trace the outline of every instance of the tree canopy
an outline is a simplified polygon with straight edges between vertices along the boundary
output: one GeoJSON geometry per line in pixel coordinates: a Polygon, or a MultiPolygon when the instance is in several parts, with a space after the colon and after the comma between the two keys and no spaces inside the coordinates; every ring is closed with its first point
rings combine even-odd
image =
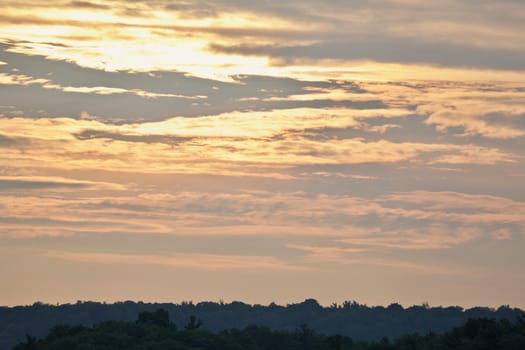
{"type": "Polygon", "coordinates": [[[201,323],[194,317],[190,318],[188,325],[193,325],[180,330],[170,321],[167,310],[158,309],[154,312],[140,313],[136,322],[122,321],[106,321],[90,327],[67,325],[55,326],[45,338],[37,339],[28,335],[25,341],[15,346],[12,350],[115,350],[119,349],[140,350],[269,350],[446,350],[450,349],[467,350],[525,350],[525,317],[520,317],[514,322],[486,318],[470,319],[463,325],[441,335],[430,333],[423,335],[415,334],[403,336],[391,342],[387,336],[378,341],[355,341],[349,336],[320,334],[304,324],[292,331],[282,331],[272,330],[266,327],[250,326],[242,330],[232,329],[214,333],[196,326],[201,323]]]}
{"type": "Polygon", "coordinates": [[[466,309],[457,306],[443,307],[430,307],[426,305],[419,305],[408,307],[395,303],[388,306],[369,306],[352,301],[347,301],[340,304],[334,303],[326,308],[313,299],[308,299],[303,302],[286,305],[278,305],[274,303],[267,305],[251,305],[237,301],[229,303],[217,302],[205,302],[195,303],[188,301],[177,304],[167,303],[119,302],[111,304],[79,301],[73,304],[53,305],[38,303],[29,306],[7,307],[0,307],[0,349],[10,349],[16,344],[26,340],[26,334],[36,337],[45,337],[52,328],[60,324],[79,325],[90,327],[105,321],[134,321],[138,320],[143,323],[165,327],[168,322],[167,312],[171,316],[170,325],[175,325],[180,329],[205,330],[217,333],[231,329],[245,329],[249,324],[273,330],[293,332],[306,323],[309,329],[321,334],[347,336],[357,341],[366,340],[396,339],[402,336],[415,333],[426,334],[430,332],[441,334],[463,324],[470,318],[476,319],[483,318],[506,319],[512,322],[524,311],[504,305],[496,309],[481,307],[466,309]]]}

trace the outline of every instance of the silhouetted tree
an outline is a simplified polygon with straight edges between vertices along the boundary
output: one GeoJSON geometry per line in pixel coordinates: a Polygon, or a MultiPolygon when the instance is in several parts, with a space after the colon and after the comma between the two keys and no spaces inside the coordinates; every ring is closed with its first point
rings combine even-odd
{"type": "MultiPolygon", "coordinates": [[[[464,349],[463,342],[476,346],[473,342],[486,343],[485,338],[495,338],[493,350],[514,348],[521,340],[525,333],[507,334],[518,317],[523,314],[521,310],[504,306],[497,309],[482,307],[463,309],[457,306],[424,308],[420,305],[406,308],[394,303],[387,307],[370,307],[350,300],[337,307],[323,307],[312,298],[300,303],[286,305],[251,305],[239,302],[225,303],[209,302],[173,304],[150,303],[125,301],[108,304],[85,301],[57,306],[38,302],[33,305],[13,307],[0,307],[0,350],[11,350],[15,344],[22,342],[27,346],[31,346],[24,337],[28,333],[39,338],[43,337],[58,324],[65,323],[92,326],[108,320],[136,321],[139,314],[145,312],[133,326],[126,326],[122,333],[134,339],[149,334],[151,328],[159,326],[167,332],[178,324],[182,328],[190,322],[190,328],[204,328],[209,331],[218,332],[234,328],[243,329],[251,324],[275,330],[289,331],[305,322],[318,334],[341,335],[355,339],[353,348],[344,340],[341,350],[362,350],[359,341],[379,340],[386,335],[391,341],[390,346],[393,350],[397,339],[406,334],[427,334],[431,331],[439,336],[424,341],[434,344],[427,349],[438,349],[437,342],[443,348],[464,349]],[[470,318],[509,319],[494,327],[491,320],[485,327],[475,322],[469,325],[469,331],[459,331],[443,338],[436,339],[446,332],[465,323],[470,318]],[[503,332],[501,339],[494,336],[497,332],[503,332]],[[195,321],[191,324],[190,315],[195,315],[195,321]],[[156,313],[159,308],[166,311],[156,313]]],[[[293,333],[293,337],[286,337],[279,333],[266,333],[257,329],[257,334],[273,345],[275,350],[293,349],[300,344],[300,332],[293,333]],[[282,346],[281,336],[287,339],[286,347],[282,346]]],[[[85,332],[73,325],[50,332],[63,339],[71,339],[76,331],[85,332]]],[[[65,342],[60,349],[74,350],[65,342]]],[[[202,330],[192,336],[196,336],[206,331],[202,330]]],[[[55,347],[44,350],[56,350],[60,348],[55,347]]],[[[525,324],[525,319],[517,321],[525,324]]]]}
{"type": "Polygon", "coordinates": [[[192,330],[200,328],[202,326],[202,322],[199,318],[198,321],[194,315],[192,315],[191,314],[189,323],[188,323],[183,327],[187,330],[192,330]]]}
{"type": "Polygon", "coordinates": [[[147,312],[147,311],[139,313],[137,322],[144,323],[150,323],[159,326],[164,327],[168,327],[170,324],[168,311],[167,311],[163,309],[157,309],[156,311],[152,312],[147,312]]]}
{"type": "Polygon", "coordinates": [[[28,334],[26,334],[26,341],[19,344],[12,349],[15,350],[33,350],[37,349],[37,340],[36,338],[31,336],[28,334]]]}
{"type": "MultiPolygon", "coordinates": [[[[26,335],[26,341],[15,346],[13,350],[119,350],[123,349],[138,350],[299,350],[521,350],[525,349],[525,323],[522,319],[513,323],[505,320],[485,319],[472,319],[463,325],[443,335],[431,333],[424,335],[415,334],[403,336],[392,342],[385,337],[379,341],[354,343],[351,338],[339,335],[328,336],[315,332],[304,324],[293,332],[271,330],[266,327],[249,326],[242,330],[232,330],[215,333],[203,330],[197,331],[178,331],[173,327],[168,327],[155,321],[155,315],[166,321],[165,312],[140,313],[138,322],[108,321],[100,323],[92,327],[64,326],[55,327],[45,339],[39,339],[26,335]]],[[[195,329],[200,327],[200,322],[192,315],[186,329],[195,329]]]]}

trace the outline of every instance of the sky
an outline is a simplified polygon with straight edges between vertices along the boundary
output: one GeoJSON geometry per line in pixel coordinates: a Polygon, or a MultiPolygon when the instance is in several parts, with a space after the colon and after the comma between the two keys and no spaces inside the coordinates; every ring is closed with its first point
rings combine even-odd
{"type": "Polygon", "coordinates": [[[53,303],[134,300],[170,302],[236,300],[258,304],[298,302],[311,297],[326,305],[352,299],[372,306],[397,302],[404,305],[525,306],[525,48],[525,2],[518,0],[331,0],[246,1],[236,0],[153,0],[149,1],[97,0],[76,1],[3,0],[0,21],[0,305],[24,305],[39,301],[53,303]]]}

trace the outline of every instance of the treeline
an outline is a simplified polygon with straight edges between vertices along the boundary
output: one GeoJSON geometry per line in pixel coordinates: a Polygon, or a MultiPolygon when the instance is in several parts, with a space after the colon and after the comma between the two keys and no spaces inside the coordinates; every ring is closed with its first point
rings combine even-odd
{"type": "Polygon", "coordinates": [[[470,319],[462,326],[440,335],[433,333],[422,335],[416,334],[404,336],[392,341],[385,337],[378,341],[355,341],[347,336],[321,334],[304,325],[293,331],[284,331],[272,330],[266,327],[250,326],[242,330],[232,329],[214,333],[201,328],[202,322],[192,315],[181,331],[169,318],[167,310],[160,309],[154,312],[141,312],[136,322],[116,321],[106,321],[92,327],[64,325],[54,327],[44,339],[37,339],[28,335],[25,341],[15,346],[13,350],[175,350],[320,350],[446,350],[450,349],[467,350],[525,350],[525,317],[520,317],[514,322],[484,318],[478,319],[470,319]]]}
{"type": "Polygon", "coordinates": [[[55,325],[64,324],[91,326],[107,320],[126,321],[134,321],[139,313],[147,311],[151,312],[160,308],[168,311],[172,318],[171,323],[182,329],[192,315],[201,320],[205,329],[214,333],[230,329],[243,329],[250,325],[291,332],[306,323],[310,329],[322,334],[348,336],[355,340],[378,340],[386,336],[390,339],[396,339],[402,336],[415,333],[424,334],[430,332],[441,334],[463,324],[470,318],[488,318],[514,320],[524,312],[522,310],[505,306],[494,309],[483,307],[464,309],[460,307],[432,307],[421,305],[404,308],[398,304],[392,304],[386,307],[380,306],[371,307],[351,301],[324,307],[313,299],[308,299],[303,302],[284,306],[274,304],[266,305],[251,305],[240,302],[225,303],[207,302],[194,303],[184,302],[179,304],[165,303],[119,302],[112,304],[93,302],[78,302],[74,304],[54,305],[36,303],[30,306],[0,307],[0,349],[8,349],[23,340],[27,333],[35,337],[44,337],[55,325]]]}

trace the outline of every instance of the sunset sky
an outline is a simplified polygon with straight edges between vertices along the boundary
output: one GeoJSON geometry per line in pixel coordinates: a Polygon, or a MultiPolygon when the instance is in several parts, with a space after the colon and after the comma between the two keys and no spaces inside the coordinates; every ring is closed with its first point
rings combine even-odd
{"type": "Polygon", "coordinates": [[[351,299],[371,305],[403,304],[512,306],[525,307],[525,15],[523,0],[307,0],[265,1],[219,0],[84,1],[2,0],[0,18],[0,305],[124,300],[164,301],[239,300],[249,303],[291,303],[314,297],[324,305],[351,299]]]}

